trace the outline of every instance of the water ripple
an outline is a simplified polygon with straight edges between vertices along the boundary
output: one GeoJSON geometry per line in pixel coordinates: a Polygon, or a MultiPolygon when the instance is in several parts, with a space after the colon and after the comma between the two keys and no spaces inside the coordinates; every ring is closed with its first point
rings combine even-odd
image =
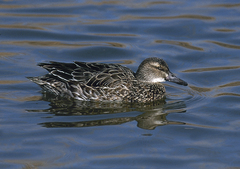
{"type": "Polygon", "coordinates": [[[65,43],[57,41],[8,41],[6,42],[1,42],[1,44],[16,45],[22,45],[39,46],[57,47],[61,47],[70,48],[68,47],[75,48],[83,47],[96,46],[110,46],[115,47],[126,48],[126,45],[122,43],[112,42],[90,42],[92,43],[87,42],[69,43],[65,43]]]}
{"type": "Polygon", "coordinates": [[[221,93],[214,95],[214,97],[225,96],[235,96],[240,97],[240,94],[233,93],[229,93],[225,92],[226,93],[221,93]]]}
{"type": "Polygon", "coordinates": [[[127,15],[121,15],[119,18],[115,19],[90,19],[84,20],[85,21],[81,23],[83,24],[105,24],[111,22],[115,22],[137,20],[162,20],[179,19],[185,19],[202,20],[215,20],[215,18],[213,17],[208,16],[196,15],[188,14],[190,15],[186,15],[168,16],[145,16],[127,15]]]}
{"type": "Polygon", "coordinates": [[[0,58],[2,58],[14,56],[18,54],[19,53],[9,52],[0,52],[0,58]]]}
{"type": "Polygon", "coordinates": [[[18,18],[25,17],[37,17],[52,18],[68,18],[77,17],[77,15],[63,14],[38,14],[30,13],[28,14],[24,13],[26,14],[16,13],[0,13],[0,16],[3,17],[20,17],[18,18]]]}
{"type": "Polygon", "coordinates": [[[10,25],[4,24],[5,25],[0,25],[0,28],[4,28],[7,29],[5,28],[10,29],[26,29],[41,30],[47,30],[45,29],[44,28],[35,26],[27,25],[14,24],[10,25]]]}
{"type": "Polygon", "coordinates": [[[219,88],[231,87],[240,86],[240,81],[236,81],[234,82],[230,82],[223,85],[220,85],[219,88]]]}
{"type": "Polygon", "coordinates": [[[214,67],[204,68],[200,68],[188,69],[181,72],[187,73],[200,72],[217,71],[226,70],[239,69],[240,67],[240,66],[223,66],[219,67],[214,67]]]}
{"type": "Polygon", "coordinates": [[[118,36],[122,37],[126,36],[129,37],[127,36],[134,37],[138,36],[140,35],[130,34],[125,34],[117,33],[119,34],[107,33],[109,34],[105,33],[94,33],[91,35],[104,36],[109,36],[118,37],[118,36]]]}
{"type": "Polygon", "coordinates": [[[209,7],[216,7],[217,8],[221,7],[230,8],[239,7],[240,5],[240,3],[234,3],[236,4],[232,3],[228,3],[230,4],[215,4],[207,6],[209,7]]]}
{"type": "Polygon", "coordinates": [[[133,20],[142,19],[146,20],[145,19],[147,20],[152,19],[156,20],[154,19],[189,19],[204,20],[215,20],[215,17],[214,17],[199,15],[187,14],[189,15],[184,15],[168,16],[139,16],[127,15],[122,17],[123,20],[123,18],[133,20]]]}
{"type": "Polygon", "coordinates": [[[222,32],[235,32],[237,31],[233,29],[221,28],[223,29],[217,28],[219,29],[215,29],[215,31],[222,32]]]}
{"type": "Polygon", "coordinates": [[[205,41],[211,43],[218,45],[222,47],[236,49],[240,49],[240,46],[238,45],[234,45],[221,42],[215,41],[205,41]]]}
{"type": "Polygon", "coordinates": [[[166,44],[175,45],[189,49],[194,50],[204,51],[204,49],[199,47],[194,46],[189,43],[185,42],[177,41],[163,40],[155,40],[155,43],[159,43],[166,44]]]}
{"type": "Polygon", "coordinates": [[[167,84],[165,85],[168,87],[172,87],[172,91],[174,88],[174,90],[172,93],[171,90],[167,90],[167,98],[174,101],[174,102],[183,101],[186,103],[190,103],[192,104],[196,102],[200,102],[208,97],[206,96],[205,92],[210,90],[204,90],[204,88],[201,88],[191,85],[190,86],[186,88],[180,87],[174,85],[174,86],[167,84]],[[175,91],[176,89],[178,90],[177,93],[177,95],[175,91]]]}

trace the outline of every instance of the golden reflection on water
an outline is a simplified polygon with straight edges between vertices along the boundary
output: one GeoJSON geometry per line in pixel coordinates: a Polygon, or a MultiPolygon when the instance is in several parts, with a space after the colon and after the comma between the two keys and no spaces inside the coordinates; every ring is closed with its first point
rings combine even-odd
{"type": "Polygon", "coordinates": [[[5,25],[7,24],[3,25],[0,25],[0,28],[15,29],[26,29],[41,30],[47,30],[41,27],[32,26],[28,25],[22,25],[18,24],[14,25],[16,24],[10,25],[5,25]]]}
{"type": "Polygon", "coordinates": [[[199,87],[191,85],[192,86],[189,86],[191,89],[200,93],[205,92],[209,92],[215,89],[215,87],[213,88],[209,88],[199,87]]]}
{"type": "Polygon", "coordinates": [[[240,97],[240,94],[234,93],[230,93],[224,92],[226,93],[220,93],[215,95],[214,97],[225,96],[235,96],[240,97]]]}
{"type": "Polygon", "coordinates": [[[240,81],[235,81],[237,82],[231,82],[224,85],[221,85],[218,87],[222,88],[227,87],[231,87],[240,86],[240,81]]]}
{"type": "Polygon", "coordinates": [[[104,42],[106,43],[110,45],[110,46],[117,47],[125,48],[127,46],[125,44],[114,42],[104,42]]]}
{"type": "Polygon", "coordinates": [[[240,86],[240,81],[235,81],[237,82],[232,82],[222,85],[215,86],[211,87],[200,87],[191,85],[189,86],[193,91],[197,91],[199,95],[206,97],[205,96],[206,95],[207,95],[207,97],[211,97],[228,96],[235,96],[239,97],[240,95],[240,94],[228,92],[224,92],[223,88],[231,87],[235,87],[240,86]],[[213,91],[217,91],[216,92],[208,94],[204,94],[203,96],[203,92],[204,93],[211,92],[213,91]]]}
{"type": "MultiPolygon", "coordinates": [[[[194,85],[189,86],[191,89],[200,93],[210,92],[213,91],[220,90],[227,87],[235,87],[240,86],[240,81],[235,81],[237,82],[232,82],[222,85],[211,87],[202,87],[192,86],[194,85]]],[[[227,96],[238,96],[239,98],[240,94],[227,92],[223,92],[216,94],[212,95],[208,95],[208,97],[212,97],[227,96]]]]}
{"type": "MultiPolygon", "coordinates": [[[[104,5],[110,5],[114,4],[115,5],[123,3],[120,1],[102,1],[98,2],[92,1],[86,1],[82,4],[85,5],[95,5],[99,6],[104,5]]],[[[124,1],[123,2],[124,4],[124,1]]]]}
{"type": "Polygon", "coordinates": [[[7,29],[5,28],[10,29],[26,29],[41,30],[47,30],[41,27],[32,26],[28,25],[22,25],[18,24],[20,25],[0,25],[0,28],[3,28],[7,29]]]}
{"type": "Polygon", "coordinates": [[[66,15],[62,14],[35,14],[33,13],[29,14],[15,13],[0,13],[0,16],[5,17],[47,17],[45,18],[54,17],[64,18],[68,17],[66,18],[72,17],[70,18],[77,17],[77,15],[68,15],[64,14],[66,15]]]}
{"type": "Polygon", "coordinates": [[[9,57],[14,56],[19,54],[20,53],[7,52],[0,52],[0,58],[9,57]]]}
{"type": "Polygon", "coordinates": [[[186,15],[170,16],[145,16],[127,15],[121,15],[121,17],[117,19],[93,19],[83,20],[82,24],[105,24],[111,22],[129,21],[132,20],[157,20],[180,19],[188,19],[205,20],[215,20],[215,17],[206,16],[198,15],[194,15],[188,14],[190,15],[186,15]]]}
{"type": "MultiPolygon", "coordinates": [[[[39,100],[43,97],[41,96],[27,96],[25,95],[24,97],[20,96],[17,96],[16,92],[17,93],[19,92],[10,91],[12,92],[4,92],[0,93],[0,98],[3,99],[9,100],[22,102],[27,101],[34,101],[39,100]]],[[[15,85],[25,83],[30,81],[18,80],[1,80],[0,83],[0,85],[15,85]]]]}
{"type": "Polygon", "coordinates": [[[205,20],[215,20],[215,17],[205,16],[201,15],[197,15],[187,14],[189,15],[185,15],[169,16],[152,16],[154,17],[150,16],[130,16],[132,15],[123,16],[123,18],[127,18],[132,20],[143,19],[148,19],[146,20],[151,19],[190,19],[205,20]]]}
{"type": "Polygon", "coordinates": [[[18,96],[20,97],[16,96],[16,93],[18,92],[8,92],[4,93],[0,93],[0,98],[2,99],[16,101],[22,102],[29,101],[37,101],[41,99],[43,97],[41,96],[26,96],[22,97],[18,96]]]}
{"type": "Polygon", "coordinates": [[[17,80],[0,80],[0,84],[15,84],[24,83],[27,81],[17,80]]]}
{"type": "Polygon", "coordinates": [[[204,49],[202,48],[191,45],[190,43],[177,41],[163,40],[155,40],[155,43],[159,43],[166,44],[175,45],[190,49],[195,50],[204,51],[204,49]]]}
{"type": "MultiPolygon", "coordinates": [[[[66,24],[65,22],[56,22],[52,23],[48,22],[39,22],[41,23],[37,22],[35,23],[33,22],[29,23],[23,23],[7,24],[0,24],[0,28],[11,29],[27,29],[38,30],[42,30],[47,31],[46,27],[45,29],[44,27],[53,26],[65,26],[66,24]]],[[[76,23],[66,23],[68,24],[66,25],[72,25],[76,23]]]]}
{"type": "Polygon", "coordinates": [[[182,71],[182,72],[187,73],[200,72],[215,71],[226,70],[239,69],[240,67],[240,66],[224,66],[220,67],[216,67],[204,68],[200,68],[190,69],[182,71]]]}
{"type": "Polygon", "coordinates": [[[31,96],[27,97],[19,97],[13,100],[22,102],[29,101],[38,101],[43,97],[41,96],[31,96]]]}
{"type": "Polygon", "coordinates": [[[14,45],[24,45],[39,46],[56,47],[63,47],[70,48],[68,47],[75,48],[83,47],[98,46],[107,46],[118,47],[125,48],[126,46],[125,44],[114,42],[90,42],[92,43],[87,42],[69,43],[64,43],[57,41],[3,41],[5,42],[1,42],[1,44],[14,45]]]}
{"type": "Polygon", "coordinates": [[[223,28],[221,29],[215,29],[215,31],[224,32],[235,32],[237,30],[231,29],[223,28]]]}
{"type": "Polygon", "coordinates": [[[102,33],[93,33],[90,35],[104,36],[117,36],[115,37],[120,36],[120,37],[127,36],[131,36],[134,37],[139,35],[131,34],[122,34],[118,33],[120,34],[116,34],[108,33],[110,34],[102,33]]]}
{"type": "Polygon", "coordinates": [[[29,8],[34,6],[32,5],[12,5],[0,4],[0,8],[6,9],[10,9],[23,8],[29,8]]]}
{"type": "Polygon", "coordinates": [[[176,4],[176,2],[164,1],[153,1],[149,2],[144,2],[146,3],[143,2],[139,3],[135,3],[131,5],[131,7],[136,8],[145,8],[155,5],[159,5],[172,4],[176,4]]]}
{"type": "Polygon", "coordinates": [[[240,3],[235,3],[237,4],[230,3],[232,4],[217,4],[207,6],[209,7],[223,7],[227,8],[238,7],[240,6],[240,3]]]}
{"type": "Polygon", "coordinates": [[[223,47],[235,49],[240,49],[240,46],[238,45],[234,45],[220,42],[214,41],[205,41],[207,42],[215,44],[220,46],[223,47]]]}
{"type": "Polygon", "coordinates": [[[4,162],[11,163],[13,163],[18,164],[24,166],[20,169],[36,169],[44,167],[45,168],[49,168],[53,167],[53,168],[57,167],[61,167],[66,165],[66,163],[62,162],[56,162],[56,161],[61,159],[62,158],[66,155],[66,153],[62,151],[62,153],[59,149],[55,151],[59,153],[54,156],[56,157],[51,157],[46,159],[40,160],[36,160],[20,159],[14,159],[4,160],[4,162]]]}
{"type": "MultiPolygon", "coordinates": [[[[77,4],[71,3],[60,3],[62,4],[56,3],[50,3],[49,2],[48,7],[57,7],[55,8],[62,7],[73,7],[80,6],[78,7],[89,5],[101,6],[104,5],[123,5],[127,7],[136,8],[140,8],[149,7],[153,5],[157,5],[172,4],[176,4],[176,2],[163,1],[159,1],[141,2],[139,3],[135,1],[135,2],[123,0],[123,1],[112,0],[114,1],[103,1],[99,2],[91,1],[86,1],[82,3],[75,3],[77,4]]],[[[23,4],[25,5],[10,5],[2,4],[1,3],[0,8],[6,9],[10,9],[27,8],[44,8],[45,6],[41,4],[33,5],[23,4]]]]}
{"type": "Polygon", "coordinates": [[[85,2],[81,5],[95,5],[99,6],[104,5],[123,5],[127,7],[136,8],[144,8],[149,7],[153,5],[158,5],[171,4],[175,4],[175,2],[163,1],[158,1],[142,2],[138,3],[137,1],[128,1],[124,0],[122,1],[104,1],[100,2],[88,1],[85,2]]]}

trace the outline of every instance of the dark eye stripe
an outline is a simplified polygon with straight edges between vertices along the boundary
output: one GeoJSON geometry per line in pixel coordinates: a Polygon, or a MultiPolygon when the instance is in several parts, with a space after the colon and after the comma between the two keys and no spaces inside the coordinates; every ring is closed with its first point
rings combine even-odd
{"type": "Polygon", "coordinates": [[[162,71],[163,71],[165,70],[161,67],[157,68],[162,71]]]}

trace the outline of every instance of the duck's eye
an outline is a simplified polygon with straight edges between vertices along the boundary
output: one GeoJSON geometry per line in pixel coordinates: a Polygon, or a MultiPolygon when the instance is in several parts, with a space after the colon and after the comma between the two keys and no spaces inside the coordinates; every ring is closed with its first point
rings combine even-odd
{"type": "Polygon", "coordinates": [[[161,67],[158,67],[159,70],[163,71],[165,70],[161,67]]]}

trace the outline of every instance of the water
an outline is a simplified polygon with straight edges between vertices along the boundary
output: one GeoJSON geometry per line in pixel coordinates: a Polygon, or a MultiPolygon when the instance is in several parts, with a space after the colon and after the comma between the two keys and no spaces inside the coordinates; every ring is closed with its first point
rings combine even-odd
{"type": "Polygon", "coordinates": [[[239,52],[240,46],[240,9],[239,1],[233,0],[192,1],[188,0],[176,1],[172,0],[162,1],[28,1],[7,1],[1,1],[0,10],[0,114],[1,118],[0,127],[0,168],[121,168],[216,168],[227,169],[240,167],[240,148],[239,144],[240,120],[239,106],[240,98],[239,76],[240,70],[239,52]],[[165,83],[167,94],[165,102],[132,105],[117,103],[88,103],[55,101],[41,93],[40,87],[29,81],[26,77],[43,75],[47,72],[35,65],[40,62],[57,61],[66,62],[79,61],[113,63],[120,63],[136,71],[138,66],[143,59],[153,56],[163,58],[168,64],[172,72],[189,83],[188,87],[165,83]]]}

